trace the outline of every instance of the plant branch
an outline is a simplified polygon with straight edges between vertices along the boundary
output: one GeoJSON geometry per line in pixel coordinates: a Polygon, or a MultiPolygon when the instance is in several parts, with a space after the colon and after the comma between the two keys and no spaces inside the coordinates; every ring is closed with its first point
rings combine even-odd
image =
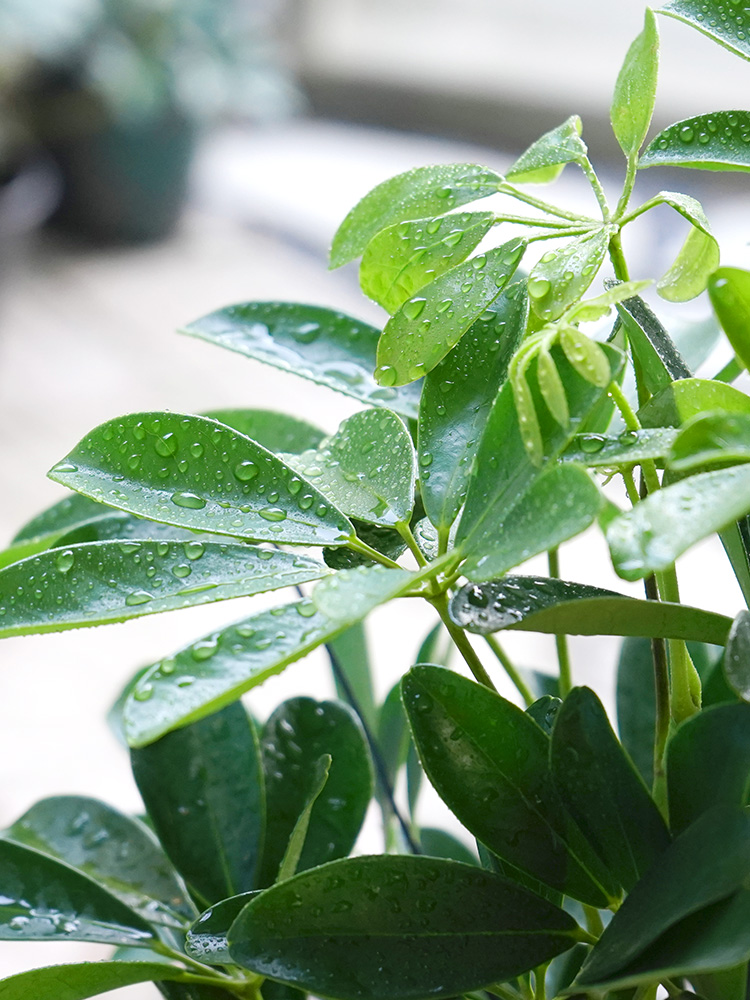
{"type": "Polygon", "coordinates": [[[517,669],[500,644],[493,635],[485,635],[485,640],[492,651],[505,670],[508,676],[518,691],[527,707],[531,705],[536,700],[517,669]]]}
{"type": "Polygon", "coordinates": [[[625,220],[621,218],[626,209],[633,191],[637,170],[637,154],[630,154],[627,159],[626,175],[622,193],[615,210],[614,216],[615,220],[621,220],[621,224],[624,224],[625,220]]]}
{"type": "Polygon", "coordinates": [[[611,218],[611,214],[604,190],[596,172],[588,158],[584,157],[583,159],[577,161],[589,182],[592,188],[605,222],[609,222],[611,218]]]}
{"type": "Polygon", "coordinates": [[[572,228],[570,224],[571,220],[563,220],[557,221],[546,218],[517,216],[510,214],[500,214],[495,217],[493,224],[499,225],[505,223],[523,225],[560,230],[564,231],[572,228]]]}
{"type": "Polygon", "coordinates": [[[396,561],[385,555],[355,536],[346,546],[353,551],[366,556],[383,565],[389,568],[403,569],[403,567],[396,561]]]}
{"type": "Polygon", "coordinates": [[[420,568],[425,568],[428,564],[426,559],[421,551],[408,523],[402,522],[398,522],[395,526],[399,534],[411,552],[420,568]]]}
{"type": "Polygon", "coordinates": [[[591,217],[568,211],[530,195],[503,181],[498,188],[499,193],[508,195],[513,198],[531,206],[546,214],[552,215],[575,222],[597,223],[599,221],[591,217]]]}

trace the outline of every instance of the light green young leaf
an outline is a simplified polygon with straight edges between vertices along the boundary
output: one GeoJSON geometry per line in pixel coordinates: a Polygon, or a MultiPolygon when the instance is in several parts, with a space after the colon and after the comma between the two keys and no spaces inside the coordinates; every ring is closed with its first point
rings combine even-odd
{"type": "MultiPolygon", "coordinates": [[[[564,427],[568,424],[570,417],[565,391],[557,369],[548,350],[544,348],[539,351],[537,362],[537,377],[540,391],[551,414],[560,425],[564,427]]],[[[603,356],[607,371],[609,376],[609,366],[605,355],[603,356]]],[[[569,361],[571,356],[566,352],[569,361]]]]}
{"type": "Polygon", "coordinates": [[[601,346],[581,332],[577,327],[567,326],[560,329],[559,340],[568,361],[581,377],[587,381],[601,388],[605,388],[610,384],[611,376],[608,358],[601,346]]]}
{"type": "Polygon", "coordinates": [[[678,302],[687,301],[694,298],[706,289],[710,275],[718,268],[720,259],[719,247],[715,238],[705,229],[694,226],[690,231],[676,259],[670,268],[657,283],[657,290],[661,297],[669,301],[678,302]]]}
{"type": "Polygon", "coordinates": [[[658,166],[674,166],[717,171],[750,171],[750,111],[719,111],[693,117],[676,123],[663,130],[650,143],[639,160],[639,168],[658,166]]]}
{"type": "Polygon", "coordinates": [[[91,431],[48,475],[56,481],[117,508],[161,522],[222,535],[292,544],[345,545],[353,536],[352,524],[321,493],[296,475],[290,467],[254,441],[226,426],[202,417],[163,412],[133,414],[112,420],[91,431]]]}
{"type": "Polygon", "coordinates": [[[708,412],[694,417],[684,425],[675,439],[668,457],[668,467],[675,471],[682,472],[704,469],[708,466],[734,464],[750,462],[750,414],[735,414],[716,412],[708,412]]]}
{"type": "Polygon", "coordinates": [[[383,229],[403,221],[442,215],[462,205],[478,200],[496,193],[503,178],[492,170],[475,164],[450,164],[416,168],[391,178],[375,187],[349,212],[334,236],[330,257],[330,268],[336,268],[361,255],[372,238],[383,229]]]}
{"type": "Polygon", "coordinates": [[[736,54],[750,60],[750,19],[747,8],[732,0],[728,8],[719,0],[668,0],[659,12],[688,24],[736,54]]]}
{"type": "Polygon", "coordinates": [[[656,18],[652,10],[646,8],[644,29],[630,46],[616,82],[610,116],[614,133],[626,157],[631,157],[638,152],[648,131],[654,107],[658,74],[659,54],[659,39],[656,18]]]}
{"type": "Polygon", "coordinates": [[[454,268],[423,289],[423,293],[408,300],[388,322],[378,344],[376,378],[381,385],[392,386],[414,381],[433,369],[449,352],[466,332],[498,298],[516,270],[526,246],[524,239],[515,238],[454,268]]]}
{"type": "Polygon", "coordinates": [[[532,269],[528,280],[528,290],[533,310],[545,321],[550,322],[560,318],[567,309],[580,298],[592,282],[604,259],[611,234],[608,227],[603,226],[593,231],[570,241],[558,249],[547,252],[532,269]]]}
{"type": "Polygon", "coordinates": [[[724,663],[724,670],[727,682],[733,691],[746,702],[750,702],[750,611],[744,609],[739,612],[734,621],[730,631],[724,663]]]}
{"type": "Polygon", "coordinates": [[[612,285],[605,292],[600,295],[573,305],[566,315],[566,319],[577,322],[592,322],[600,319],[608,314],[612,306],[631,298],[650,285],[650,280],[637,281],[621,282],[612,285]]]}
{"type": "Polygon", "coordinates": [[[738,389],[715,380],[692,378],[685,378],[669,384],[650,400],[638,413],[641,423],[647,428],[658,428],[667,426],[678,427],[700,413],[712,411],[722,411],[732,414],[750,414],[750,397],[738,389]]]}
{"type": "Polygon", "coordinates": [[[59,1000],[84,1000],[113,990],[140,983],[168,981],[182,983],[194,982],[195,977],[182,968],[161,962],[156,958],[152,961],[100,961],[51,966],[30,970],[0,981],[0,995],[3,1000],[59,1000]]]}
{"type": "Polygon", "coordinates": [[[643,430],[636,432],[624,431],[617,436],[608,437],[600,434],[582,434],[577,436],[561,457],[565,461],[569,460],[594,468],[610,468],[620,466],[631,466],[647,459],[662,459],[669,453],[678,431],[668,428],[643,430]]]}
{"type": "Polygon", "coordinates": [[[517,183],[545,182],[554,179],[567,162],[582,162],[587,157],[587,147],[581,139],[581,118],[574,114],[561,125],[545,134],[528,148],[515,162],[506,174],[507,180],[517,183]]]}
{"type": "Polygon", "coordinates": [[[729,267],[720,267],[710,276],[708,284],[709,296],[718,319],[738,358],[746,369],[750,369],[750,271],[729,267]]]}
{"type": "Polygon", "coordinates": [[[363,256],[360,268],[360,284],[364,293],[393,314],[420,289],[466,259],[494,224],[494,214],[489,212],[451,214],[447,216],[399,223],[380,232],[369,243],[363,256]]]}

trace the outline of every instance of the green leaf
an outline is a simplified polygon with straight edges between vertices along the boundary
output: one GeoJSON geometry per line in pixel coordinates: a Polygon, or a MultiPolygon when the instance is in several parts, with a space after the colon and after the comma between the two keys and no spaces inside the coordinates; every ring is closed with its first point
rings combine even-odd
{"type": "Polygon", "coordinates": [[[280,877],[280,867],[299,817],[309,804],[313,792],[320,784],[319,764],[322,756],[329,755],[332,761],[325,786],[312,807],[305,843],[298,864],[300,871],[347,855],[352,849],[362,824],[372,793],[373,779],[368,747],[360,724],[351,709],[339,703],[299,697],[286,701],[271,715],[262,732],[261,747],[266,788],[267,812],[265,849],[258,885],[270,885],[280,877]]]}
{"type": "Polygon", "coordinates": [[[709,297],[719,321],[737,356],[746,369],[750,369],[750,272],[742,269],[730,267],[722,267],[717,269],[709,279],[708,285],[709,297]]]}
{"type": "Polygon", "coordinates": [[[345,859],[302,874],[252,900],[229,929],[230,955],[241,965],[320,995],[366,1000],[377,997],[404,1000],[425,997],[452,997],[514,976],[545,961],[572,946],[580,932],[574,920],[556,906],[498,876],[469,865],[423,857],[385,856],[345,859]]]}
{"type": "MultiPolygon", "coordinates": [[[[585,963],[571,991],[584,992],[596,987],[597,991],[610,984],[625,986],[646,979],[660,978],[659,971],[672,967],[669,945],[679,948],[692,944],[705,951],[708,943],[715,944],[712,925],[716,911],[711,905],[728,898],[748,897],[741,900],[745,923],[743,945],[748,950],[746,933],[750,893],[738,891],[750,873],[750,817],[739,810],[717,808],[705,813],[682,833],[661,855],[658,861],[633,889],[611,921],[585,963]],[[695,922],[708,931],[705,942],[695,941],[695,922]],[[692,942],[685,932],[691,927],[679,924],[692,916],[692,942]],[[672,929],[676,930],[671,940],[665,934],[672,929]]],[[[699,964],[696,970],[703,971],[715,966],[699,964]]],[[[722,960],[722,968],[739,960],[722,960]]],[[[682,958],[677,969],[683,971],[682,958]]]]}
{"type": "Polygon", "coordinates": [[[223,425],[202,417],[159,412],[134,414],[109,421],[88,434],[65,459],[51,470],[49,477],[112,506],[164,523],[247,539],[314,545],[346,544],[353,534],[352,525],[313,487],[298,477],[287,465],[252,440],[223,425]]]}
{"type": "Polygon", "coordinates": [[[744,962],[729,969],[722,970],[714,973],[698,974],[691,975],[691,985],[707,1000],[746,1000],[746,994],[748,978],[748,963],[744,962]]]}
{"type": "Polygon", "coordinates": [[[259,895],[259,890],[239,894],[216,903],[200,915],[188,931],[185,941],[185,951],[188,956],[207,965],[233,965],[226,936],[231,925],[248,902],[259,895]]]}
{"type": "Polygon", "coordinates": [[[561,125],[546,133],[530,146],[515,162],[506,174],[507,180],[517,183],[531,183],[552,180],[558,175],[559,169],[552,172],[549,168],[561,168],[568,162],[582,162],[587,157],[587,147],[581,139],[581,118],[574,114],[561,125]]]}
{"type": "Polygon", "coordinates": [[[318,446],[325,436],[324,432],[306,421],[285,413],[261,409],[221,409],[207,412],[202,415],[226,425],[255,441],[271,452],[286,452],[296,454],[318,446]]]}
{"type": "Polygon", "coordinates": [[[80,796],[56,796],[39,801],[2,834],[2,838],[34,849],[69,865],[101,885],[149,923],[180,927],[193,918],[195,911],[176,873],[150,831],[138,821],[97,800],[80,796]]]}
{"type": "Polygon", "coordinates": [[[750,414],[732,414],[707,412],[691,418],[682,428],[673,443],[668,459],[669,468],[677,472],[688,472],[712,466],[744,463],[750,461],[750,414]]]}
{"type": "MultiPolygon", "coordinates": [[[[207,716],[239,698],[243,694],[334,637],[365,615],[379,600],[376,593],[370,606],[360,603],[363,612],[334,620],[319,612],[311,600],[304,600],[258,613],[233,626],[210,634],[184,648],[174,655],[156,663],[144,675],[125,703],[124,724],[127,737],[132,746],[143,746],[173,730],[207,716]]],[[[346,609],[342,606],[340,612],[343,617],[346,609]]]]}
{"type": "Polygon", "coordinates": [[[688,24],[710,37],[737,55],[750,59],[750,22],[746,8],[731,0],[729,8],[717,0],[708,0],[704,3],[697,0],[668,0],[659,12],[688,24]]]}
{"type": "Polygon", "coordinates": [[[544,320],[549,322],[560,318],[567,309],[580,298],[592,282],[604,259],[611,234],[608,226],[603,226],[591,232],[567,242],[559,249],[547,252],[531,270],[528,282],[528,290],[533,311],[544,320]]]}
{"type": "Polygon", "coordinates": [[[390,783],[395,784],[400,770],[406,764],[411,740],[407,719],[401,698],[400,681],[397,681],[390,689],[380,709],[377,730],[377,740],[390,783]]]}
{"type": "Polygon", "coordinates": [[[619,635],[689,639],[717,644],[725,644],[731,623],[729,617],[682,604],[641,600],[599,588],[553,578],[507,576],[501,580],[465,585],[453,596],[450,606],[451,619],[460,627],[479,634],[490,634],[506,628],[557,634],[592,635],[619,635]]]}
{"type": "Polygon", "coordinates": [[[265,799],[259,747],[253,724],[241,703],[236,703],[205,719],[168,735],[150,746],[130,751],[133,773],[150,818],[166,852],[192,889],[209,903],[256,887],[265,823],[265,799]]]}
{"type": "MultiPolygon", "coordinates": [[[[356,701],[358,709],[362,714],[366,723],[371,727],[375,726],[377,716],[366,630],[363,623],[358,623],[327,643],[329,657],[333,654],[336,658],[338,666],[345,677],[356,701]]],[[[341,701],[348,702],[348,695],[335,671],[334,678],[337,695],[341,701]]]]}
{"type": "Polygon", "coordinates": [[[529,715],[499,695],[444,668],[424,665],[412,668],[401,681],[404,702],[423,768],[437,792],[466,828],[502,860],[548,886],[597,906],[605,905],[618,891],[565,811],[554,790],[548,764],[549,738],[529,715]]]}
{"type": "Polygon", "coordinates": [[[105,944],[149,947],[155,936],[146,921],[95,881],[61,861],[23,845],[0,839],[0,882],[2,889],[0,900],[0,941],[59,940],[97,942],[105,944]]]}
{"type": "Polygon", "coordinates": [[[478,859],[475,853],[456,837],[441,829],[430,827],[422,827],[419,832],[419,838],[422,851],[426,856],[435,857],[461,862],[465,864],[478,865],[478,859]]]}
{"type": "MultiPolygon", "coordinates": [[[[395,561],[406,551],[406,545],[402,537],[395,529],[379,527],[370,523],[353,518],[352,522],[358,539],[382,554],[395,561]]],[[[323,548],[323,555],[326,565],[335,570],[350,569],[360,566],[371,566],[374,560],[367,552],[341,547],[323,548]]]]}
{"type": "Polygon", "coordinates": [[[706,289],[710,275],[718,268],[720,260],[719,246],[712,234],[704,229],[693,225],[676,259],[670,268],[657,283],[657,290],[661,297],[671,302],[683,302],[694,298],[706,289]]]}
{"type": "Polygon", "coordinates": [[[330,268],[337,268],[361,255],[372,238],[382,230],[399,222],[442,215],[462,205],[478,200],[496,193],[502,178],[492,170],[475,164],[449,164],[416,168],[391,178],[375,187],[351,210],[334,235],[330,257],[330,268]]]}
{"type": "Polygon", "coordinates": [[[566,317],[573,322],[594,322],[606,316],[610,311],[612,306],[632,298],[652,283],[648,280],[618,282],[605,280],[606,291],[601,294],[592,298],[583,300],[569,309],[566,317]]]}
{"type": "Polygon", "coordinates": [[[573,689],[564,701],[556,717],[551,739],[550,758],[554,782],[563,802],[592,846],[624,889],[628,893],[670,843],[670,837],[659,810],[612,730],[601,702],[590,688],[581,687],[573,689]]]}
{"type": "Polygon", "coordinates": [[[525,329],[528,310],[528,300],[523,284],[514,284],[495,301],[485,317],[476,321],[456,346],[426,377],[420,406],[418,443],[420,488],[425,509],[433,524],[444,532],[454,521],[465,498],[469,476],[491,407],[507,374],[510,359],[517,349],[525,329]]]}
{"type": "Polygon", "coordinates": [[[388,321],[378,344],[376,378],[384,386],[404,385],[431,371],[459,341],[469,328],[490,308],[514,274],[526,247],[524,239],[514,238],[501,246],[474,257],[444,274],[402,305],[398,312],[388,321]]]}
{"type": "Polygon", "coordinates": [[[49,536],[59,536],[97,517],[106,517],[112,514],[112,509],[101,503],[76,493],[70,493],[64,498],[34,517],[19,529],[12,541],[13,543],[30,542],[49,536]]]}
{"type": "Polygon", "coordinates": [[[750,112],[741,110],[712,112],[685,119],[666,128],[652,140],[640,158],[639,168],[658,166],[682,167],[718,171],[750,171],[750,112]]]}
{"type": "Polygon", "coordinates": [[[634,357],[642,374],[644,387],[650,393],[655,394],[669,385],[675,380],[691,378],[692,373],[685,363],[664,327],[646,303],[637,295],[618,304],[618,314],[625,328],[634,357]]]}
{"type": "Polygon", "coordinates": [[[659,39],[656,19],[653,11],[646,8],[644,29],[632,43],[627,53],[616,82],[610,114],[613,131],[626,157],[630,157],[638,152],[648,131],[654,107],[658,75],[659,53],[659,39]]]}
{"type": "Polygon", "coordinates": [[[533,719],[547,735],[551,734],[556,716],[562,704],[561,698],[551,695],[543,695],[525,709],[526,713],[533,719]]]}
{"type": "Polygon", "coordinates": [[[678,426],[700,413],[707,411],[726,411],[730,413],[750,414],[750,397],[740,390],[721,382],[707,379],[686,378],[664,388],[638,412],[639,419],[647,427],[678,426]]]}
{"type": "Polygon", "coordinates": [[[345,314],[321,307],[275,302],[252,302],[222,309],[193,322],[180,331],[328,387],[370,405],[384,405],[406,417],[416,417],[421,385],[400,388],[378,386],[373,377],[379,329],[345,314]]]}
{"type": "Polygon", "coordinates": [[[417,575],[407,570],[386,568],[379,565],[374,565],[341,571],[330,577],[327,586],[321,585],[315,587],[312,598],[315,608],[330,620],[346,624],[363,619],[375,606],[404,595],[418,580],[417,575]]]}
{"type": "Polygon", "coordinates": [[[564,461],[572,461],[589,467],[608,468],[638,464],[645,459],[662,459],[669,453],[676,436],[676,430],[659,428],[636,431],[626,430],[613,438],[600,434],[583,434],[576,437],[561,457],[564,461]]]}
{"type": "Polygon", "coordinates": [[[296,874],[299,864],[300,856],[305,844],[312,809],[326,784],[331,764],[331,756],[326,754],[321,756],[316,763],[315,770],[315,778],[310,789],[308,799],[298,818],[290,836],[285,853],[280,865],[276,881],[284,881],[296,874]]]}
{"type": "MultiPolygon", "coordinates": [[[[541,471],[528,454],[520,429],[511,385],[506,382],[491,410],[470,479],[465,508],[456,535],[456,547],[467,556],[464,572],[469,579],[482,580],[498,576],[532,555],[559,543],[584,529],[597,515],[600,504],[598,491],[583,469],[572,464],[554,466],[553,462],[573,440],[581,424],[604,396],[605,390],[579,377],[556,346],[551,352],[566,391],[570,416],[569,426],[562,428],[548,412],[541,398],[534,400],[548,461],[541,471]]],[[[604,346],[615,378],[622,358],[614,348],[604,346]]],[[[533,376],[533,361],[529,369],[533,376]]]]}
{"type": "Polygon", "coordinates": [[[618,730],[621,741],[639,772],[649,787],[653,781],[655,714],[654,669],[651,642],[643,638],[626,638],[622,644],[618,661],[616,697],[618,730]]]}
{"type": "Polygon", "coordinates": [[[308,557],[256,546],[196,541],[103,541],[56,548],[13,564],[0,571],[0,636],[47,632],[127,620],[135,617],[264,592],[328,576],[328,567],[308,557]]]}
{"type": "Polygon", "coordinates": [[[609,360],[599,344],[589,338],[574,326],[567,326],[559,330],[559,342],[569,362],[582,378],[602,388],[606,388],[611,380],[609,360]]]}
{"type": "Polygon", "coordinates": [[[359,276],[363,292],[393,314],[420,289],[466,259],[477,246],[493,225],[495,216],[490,212],[453,214],[439,218],[401,222],[378,233],[368,244],[362,259],[359,276]]]}
{"type": "Polygon", "coordinates": [[[678,833],[711,807],[721,805],[742,807],[747,804],[750,787],[750,746],[746,737],[750,726],[750,704],[719,704],[702,711],[680,725],[668,744],[666,761],[670,827],[678,833]]]}
{"type": "Polygon", "coordinates": [[[363,410],[344,421],[334,435],[323,442],[317,449],[306,451],[297,456],[285,455],[284,460],[343,513],[359,520],[385,527],[409,523],[414,505],[416,462],[411,438],[401,418],[390,410],[363,410]]]}
{"type": "Polygon", "coordinates": [[[618,516],[607,525],[606,535],[616,572],[626,580],[635,580],[668,567],[693,544],[750,512],[750,467],[738,466],[722,470],[698,474],[665,487],[638,503],[632,510],[618,516]]]}
{"type": "Polygon", "coordinates": [[[729,687],[745,702],[750,702],[750,611],[741,610],[735,618],[729,635],[724,663],[724,670],[729,687]]]}
{"type": "Polygon", "coordinates": [[[97,961],[44,967],[23,972],[0,981],[0,997],[4,1000],[58,1000],[83,1000],[113,990],[143,982],[168,980],[179,982],[190,982],[193,977],[183,969],[159,962],[97,961]]]}

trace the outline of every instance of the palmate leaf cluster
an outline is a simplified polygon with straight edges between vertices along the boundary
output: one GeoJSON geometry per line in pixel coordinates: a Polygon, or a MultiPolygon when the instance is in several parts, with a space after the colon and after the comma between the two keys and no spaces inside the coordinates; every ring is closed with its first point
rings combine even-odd
{"type": "MultiPolygon", "coordinates": [[[[675,124],[647,142],[659,67],[657,19],[649,10],[617,79],[610,118],[628,167],[622,196],[612,208],[592,167],[576,115],[538,140],[504,175],[473,163],[417,168],[379,185],[352,210],[333,239],[332,266],[361,258],[361,288],[390,314],[382,330],[331,309],[255,301],[222,309],[191,324],[182,332],[343,392],[363,406],[331,435],[294,416],[244,408],[193,415],[155,412],[124,415],[93,430],[50,473],[73,493],[25,525],[0,557],[0,636],[96,625],[220,600],[294,588],[296,593],[139,670],[116,703],[111,721],[127,745],[146,814],[133,819],[96,800],[64,795],[39,802],[0,836],[0,939],[97,941],[118,948],[110,961],[38,969],[0,982],[0,1000],[82,1000],[131,983],[153,982],[168,1000],[291,999],[308,994],[351,1000],[421,1000],[428,998],[655,997],[657,988],[713,1000],[746,1000],[750,952],[750,611],[729,616],[681,603],[674,561],[693,544],[718,531],[746,601],[750,600],[750,400],[732,381],[750,364],[750,272],[724,265],[701,205],[688,195],[665,191],[632,210],[630,200],[637,170],[658,165],[750,170],[750,112],[721,111],[675,124]],[[690,299],[706,289],[735,358],[711,379],[693,374],[713,344],[684,353],[640,294],[650,281],[631,279],[619,239],[622,229],[659,204],[669,206],[689,223],[686,243],[655,287],[671,303],[690,299]],[[438,622],[382,704],[375,696],[363,623],[373,609],[396,598],[427,600],[438,622]],[[290,698],[261,725],[239,697],[320,646],[327,651],[341,701],[290,698]],[[618,575],[645,583],[643,599],[559,578],[557,547],[596,523],[604,533],[618,575]],[[595,692],[572,684],[566,634],[622,636],[617,683],[617,734],[595,692]],[[506,628],[555,634],[560,676],[517,668],[496,638],[506,628]],[[590,180],[599,216],[575,214],[531,194],[524,185],[552,181],[568,164],[590,180]],[[424,775],[463,826],[467,841],[420,825],[416,804],[424,775]],[[372,798],[382,810],[386,854],[350,857],[372,798]],[[523,708],[495,691],[494,670],[507,670],[523,708]],[[529,557],[547,552],[549,576],[514,573],[529,557]],[[460,652],[474,680],[449,664],[450,649],[460,652]],[[601,487],[613,477],[624,487],[616,503],[601,487]],[[408,811],[393,796],[406,771],[408,811]],[[506,211],[512,198],[527,215],[506,211]]],[[[740,4],[670,0],[660,12],[684,21],[750,59],[750,21],[740,4]]]]}

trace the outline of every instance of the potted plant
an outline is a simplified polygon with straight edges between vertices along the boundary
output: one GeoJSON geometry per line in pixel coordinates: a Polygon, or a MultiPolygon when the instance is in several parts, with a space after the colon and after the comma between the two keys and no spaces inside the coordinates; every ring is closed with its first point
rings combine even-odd
{"type": "MultiPolygon", "coordinates": [[[[649,11],[617,77],[611,119],[628,167],[617,206],[607,201],[573,117],[535,143],[504,176],[474,164],[416,168],[377,187],[354,208],[333,239],[333,266],[361,256],[362,288],[392,314],[383,331],[322,307],[256,302],[223,309],[189,325],[184,332],[345,392],[364,405],[330,437],[299,417],[254,410],[128,414],[97,427],[52,470],[51,478],[77,491],[26,525],[1,557],[0,628],[7,635],[86,626],[290,586],[314,590],[207,636],[137,674],[115,707],[148,815],[140,822],[88,798],[60,797],[36,804],[0,837],[0,937],[104,941],[119,947],[112,960],[33,970],[0,983],[2,1000],[90,997],[130,983],[152,981],[172,1000],[325,996],[353,1000],[467,996],[522,1000],[569,996],[652,999],[660,988],[670,995],[739,1000],[747,997],[750,893],[750,611],[730,617],[680,603],[675,560],[696,541],[718,531],[745,599],[749,598],[750,401],[731,381],[750,361],[750,272],[723,266],[702,209],[691,197],[666,191],[634,209],[629,205],[636,170],[664,165],[744,170],[750,166],[750,112],[729,110],[678,122],[644,145],[654,101],[658,53],[657,18],[649,11]],[[656,288],[669,301],[684,301],[707,289],[736,357],[711,379],[695,378],[627,270],[620,231],[658,203],[675,208],[690,224],[688,240],[656,288]],[[376,706],[361,624],[372,609],[397,598],[428,601],[437,623],[398,686],[376,706]],[[237,699],[321,645],[327,650],[342,701],[292,698],[260,726],[237,699]],[[559,578],[558,546],[598,521],[622,579],[645,581],[643,599],[559,578]],[[623,636],[618,673],[618,738],[596,693],[572,683],[567,634],[623,636]],[[406,766],[412,805],[423,772],[467,830],[467,842],[424,828],[394,800],[393,783],[406,766]],[[568,163],[581,168],[591,184],[600,216],[583,216],[530,194],[524,184],[554,177],[568,163]],[[555,634],[560,668],[555,678],[521,670],[496,638],[506,628],[555,634]],[[382,810],[387,854],[349,858],[373,787],[382,810]],[[464,207],[500,191],[523,203],[525,215],[464,207]],[[547,577],[514,572],[530,556],[547,552],[547,577]],[[493,689],[496,671],[505,670],[519,692],[516,704],[493,689]],[[555,240],[523,276],[519,268],[530,243],[555,240]],[[515,232],[482,253],[479,242],[498,224],[515,232]],[[615,323],[604,341],[585,332],[614,309],[615,323]],[[466,672],[445,667],[445,639],[462,655],[466,672]],[[613,276],[595,294],[586,294],[607,260],[613,276]],[[616,501],[601,492],[602,477],[622,483],[616,501]],[[634,372],[636,399],[622,387],[627,370],[634,372]]],[[[722,4],[672,0],[663,9],[748,57],[750,42],[722,4]]]]}

